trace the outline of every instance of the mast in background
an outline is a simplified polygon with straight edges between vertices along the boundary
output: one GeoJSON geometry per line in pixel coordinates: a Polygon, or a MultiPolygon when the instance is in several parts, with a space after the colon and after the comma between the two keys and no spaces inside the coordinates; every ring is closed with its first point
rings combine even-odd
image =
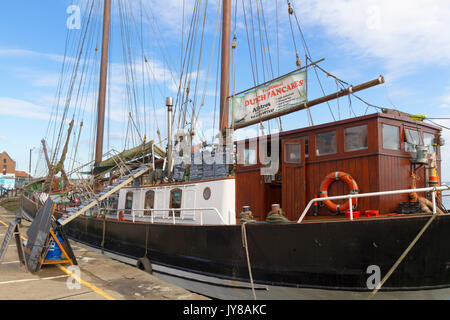
{"type": "Polygon", "coordinates": [[[220,102],[220,129],[223,134],[228,126],[228,118],[229,114],[228,101],[229,92],[230,72],[230,60],[231,18],[231,0],[223,0],[222,43],[221,66],[221,79],[220,102]]]}
{"type": "Polygon", "coordinates": [[[100,80],[99,91],[98,104],[97,127],[96,149],[95,156],[95,167],[99,165],[102,160],[103,150],[104,128],[105,109],[106,99],[106,90],[107,80],[108,62],[109,40],[109,35],[111,15],[111,0],[105,0],[104,3],[103,34],[102,43],[101,66],[100,71],[100,80]]]}

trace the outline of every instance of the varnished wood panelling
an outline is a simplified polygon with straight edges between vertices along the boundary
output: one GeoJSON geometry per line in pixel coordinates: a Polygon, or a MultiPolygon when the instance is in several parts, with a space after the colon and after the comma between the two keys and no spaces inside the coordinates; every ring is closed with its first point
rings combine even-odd
{"type": "Polygon", "coordinates": [[[257,219],[262,219],[266,210],[265,205],[265,194],[264,190],[265,186],[264,183],[263,178],[260,174],[260,170],[261,169],[257,168],[250,171],[242,172],[236,174],[236,214],[238,218],[242,210],[242,206],[250,206],[253,214],[257,219]]]}
{"type": "MultiPolygon", "coordinates": [[[[350,159],[329,161],[312,164],[308,164],[306,169],[307,181],[307,199],[308,201],[316,196],[320,190],[320,184],[329,173],[337,171],[345,172],[351,175],[358,184],[361,193],[374,192],[378,191],[378,181],[375,177],[378,170],[378,156],[371,156],[369,157],[358,157],[350,159]]],[[[347,185],[339,180],[331,184],[328,192],[329,196],[344,195],[349,193],[349,189],[347,185]]],[[[376,198],[365,198],[358,201],[358,210],[376,209],[378,206],[378,202],[376,198]]],[[[320,215],[329,215],[330,211],[326,207],[322,207],[319,212],[320,215]]],[[[335,203],[345,203],[342,200],[335,203]]]]}

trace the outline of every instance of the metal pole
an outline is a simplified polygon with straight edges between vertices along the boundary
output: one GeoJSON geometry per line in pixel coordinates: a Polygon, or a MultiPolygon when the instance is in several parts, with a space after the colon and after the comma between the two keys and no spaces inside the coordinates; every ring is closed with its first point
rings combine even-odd
{"type": "Polygon", "coordinates": [[[352,208],[353,206],[352,201],[352,197],[350,197],[349,200],[350,215],[350,219],[353,220],[353,208],[352,208]]]}
{"type": "Polygon", "coordinates": [[[340,196],[335,196],[311,199],[304,210],[297,222],[298,223],[302,222],[303,219],[314,202],[320,202],[326,200],[336,200],[354,198],[360,198],[378,196],[391,195],[408,193],[412,192],[435,192],[439,191],[450,190],[450,186],[444,185],[438,187],[419,188],[413,189],[407,189],[387,191],[367,193],[357,194],[352,194],[340,196]]]}
{"type": "Polygon", "coordinates": [[[436,203],[436,192],[434,189],[432,192],[432,202],[433,214],[437,214],[436,203]]]}

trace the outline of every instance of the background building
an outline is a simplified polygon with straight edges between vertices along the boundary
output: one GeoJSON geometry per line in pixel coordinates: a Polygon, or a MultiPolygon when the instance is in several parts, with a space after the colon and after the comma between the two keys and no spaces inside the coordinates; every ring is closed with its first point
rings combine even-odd
{"type": "Polygon", "coordinates": [[[22,188],[25,185],[31,181],[32,177],[27,173],[23,171],[16,171],[15,174],[15,188],[18,189],[22,188]]]}
{"type": "Polygon", "coordinates": [[[13,189],[15,188],[15,184],[16,162],[10,157],[6,151],[3,151],[0,155],[0,188],[7,189],[13,189]]]}

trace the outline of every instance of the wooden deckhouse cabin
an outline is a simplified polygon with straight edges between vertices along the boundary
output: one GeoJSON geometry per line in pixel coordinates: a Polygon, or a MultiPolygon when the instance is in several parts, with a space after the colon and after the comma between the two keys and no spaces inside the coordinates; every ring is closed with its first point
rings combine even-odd
{"type": "MultiPolygon", "coordinates": [[[[411,153],[415,145],[427,145],[430,153],[436,152],[436,169],[439,176],[441,156],[439,142],[441,128],[415,120],[408,114],[384,108],[383,112],[280,133],[279,138],[279,170],[275,176],[262,176],[260,170],[262,166],[261,161],[256,159],[259,152],[258,147],[251,138],[245,141],[245,147],[238,151],[238,158],[243,156],[244,162],[236,165],[236,212],[238,217],[244,205],[249,207],[256,220],[264,220],[271,209],[271,204],[280,204],[288,220],[296,221],[310,200],[318,196],[322,182],[329,173],[340,171],[350,174],[358,184],[360,193],[408,189],[412,187],[412,172],[416,172],[416,188],[428,186],[428,165],[412,164],[411,153]]],[[[380,214],[395,212],[400,202],[408,201],[408,194],[400,194],[380,197],[360,198],[356,210],[379,210],[380,214]]],[[[335,181],[328,189],[328,196],[345,195],[349,193],[349,187],[342,181],[335,181]]],[[[323,205],[318,210],[318,216],[332,215],[331,211],[323,205]]],[[[344,199],[335,203],[345,203],[344,199]]],[[[311,209],[308,216],[313,214],[311,209]]]]}

